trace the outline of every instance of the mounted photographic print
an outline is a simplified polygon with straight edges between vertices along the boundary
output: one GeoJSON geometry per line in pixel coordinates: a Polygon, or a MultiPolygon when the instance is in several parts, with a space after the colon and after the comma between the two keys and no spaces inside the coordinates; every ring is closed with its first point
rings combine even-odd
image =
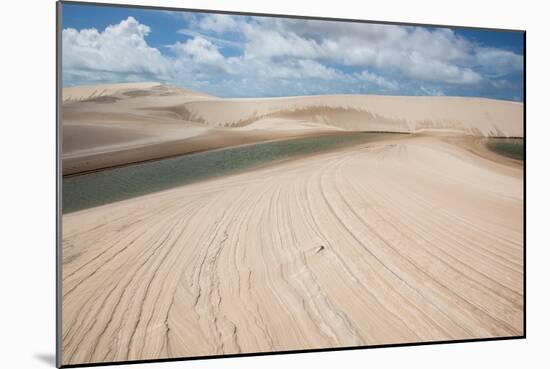
{"type": "Polygon", "coordinates": [[[520,31],[366,21],[73,2],[58,2],[58,367],[316,351],[525,337],[525,246],[524,241],[525,133],[525,31],[520,31]]]}

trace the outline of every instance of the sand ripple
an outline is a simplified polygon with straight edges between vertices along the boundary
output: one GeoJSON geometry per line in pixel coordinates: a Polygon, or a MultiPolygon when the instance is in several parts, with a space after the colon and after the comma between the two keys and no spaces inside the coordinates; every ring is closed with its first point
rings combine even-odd
{"type": "Polygon", "coordinates": [[[416,137],[368,144],[305,158],[259,170],[187,186],[63,216],[63,336],[64,364],[76,363],[192,356],[518,335],[523,333],[523,220],[522,169],[488,160],[438,138],[416,137]]]}

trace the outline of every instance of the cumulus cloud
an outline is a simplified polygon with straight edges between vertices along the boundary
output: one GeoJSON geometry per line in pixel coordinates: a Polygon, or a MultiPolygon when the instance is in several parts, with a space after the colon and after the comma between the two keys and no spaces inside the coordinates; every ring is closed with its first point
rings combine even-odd
{"type": "Polygon", "coordinates": [[[188,29],[180,29],[176,32],[179,34],[194,38],[199,36],[208,40],[219,47],[228,47],[236,49],[241,49],[244,47],[240,42],[232,40],[222,38],[211,35],[198,30],[188,29]]]}
{"type": "Polygon", "coordinates": [[[195,38],[190,39],[183,43],[178,42],[169,47],[177,54],[184,57],[189,57],[191,61],[197,64],[223,67],[225,62],[225,58],[214,44],[208,40],[200,36],[193,37],[195,38]]]}
{"type": "Polygon", "coordinates": [[[397,90],[399,86],[397,82],[389,80],[374,73],[372,73],[364,69],[361,73],[357,74],[357,77],[361,80],[367,81],[385,89],[392,90],[397,90]]]}
{"type": "Polygon", "coordinates": [[[519,71],[523,70],[523,57],[510,51],[495,48],[483,47],[476,50],[475,59],[478,64],[485,69],[486,72],[493,75],[503,75],[508,73],[511,71],[519,71]]]}
{"type": "Polygon", "coordinates": [[[432,88],[421,85],[419,88],[420,91],[419,95],[438,96],[443,96],[444,94],[441,90],[434,88],[432,88]]]}
{"type": "Polygon", "coordinates": [[[239,23],[234,17],[230,15],[220,14],[209,14],[209,15],[202,17],[198,24],[199,28],[205,30],[210,30],[219,33],[230,31],[234,31],[238,27],[239,23]]]}
{"type": "Polygon", "coordinates": [[[64,78],[67,83],[106,82],[141,80],[160,80],[224,96],[267,96],[306,93],[359,93],[442,94],[446,91],[462,91],[469,86],[476,89],[480,86],[504,89],[512,85],[505,76],[523,70],[523,56],[511,51],[477,44],[449,29],[387,25],[208,14],[174,13],[181,18],[183,27],[177,31],[182,40],[154,48],[146,41],[153,29],[131,17],[103,29],[63,29],[63,52],[64,78]]]}
{"type": "Polygon", "coordinates": [[[62,33],[63,51],[63,70],[70,76],[81,74],[90,76],[90,71],[95,71],[110,75],[119,74],[129,79],[141,76],[148,77],[154,76],[166,78],[170,73],[170,64],[158,49],[149,46],[144,38],[151,32],[149,27],[140,23],[131,16],[117,24],[108,26],[102,32],[95,29],[87,29],[77,30],[72,28],[64,29],[62,33]]]}
{"type": "Polygon", "coordinates": [[[291,20],[275,18],[252,22],[239,26],[247,40],[245,52],[250,57],[268,58],[277,57],[293,57],[306,58],[349,66],[385,68],[399,72],[407,77],[430,81],[459,84],[469,84],[481,82],[482,76],[465,65],[475,58],[475,46],[449,29],[428,30],[424,28],[358,23],[326,22],[310,20],[291,20]]]}
{"type": "Polygon", "coordinates": [[[296,80],[304,78],[309,79],[331,80],[339,78],[345,78],[345,75],[333,68],[328,67],[316,61],[305,59],[291,59],[276,63],[272,63],[260,60],[252,61],[242,65],[247,67],[250,73],[255,74],[264,78],[271,78],[296,80]]]}

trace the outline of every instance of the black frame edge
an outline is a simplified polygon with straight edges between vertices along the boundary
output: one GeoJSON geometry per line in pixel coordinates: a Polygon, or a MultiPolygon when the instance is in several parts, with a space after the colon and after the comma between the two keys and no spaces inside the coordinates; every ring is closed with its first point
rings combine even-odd
{"type": "Polygon", "coordinates": [[[55,130],[56,162],[55,167],[56,182],[55,186],[56,190],[56,234],[55,238],[56,246],[56,343],[55,364],[59,369],[63,365],[62,350],[62,252],[61,248],[62,232],[62,204],[61,206],[62,196],[61,164],[62,144],[61,134],[62,128],[61,124],[62,92],[62,44],[61,40],[62,32],[62,1],[56,2],[56,33],[55,37],[56,43],[56,66],[55,77],[56,81],[55,86],[56,89],[55,130]]]}
{"type": "Polygon", "coordinates": [[[527,216],[527,143],[527,101],[526,97],[527,91],[526,87],[527,81],[526,75],[527,65],[526,48],[527,50],[527,32],[523,30],[523,44],[524,48],[523,53],[523,137],[524,143],[523,152],[524,156],[523,179],[523,338],[526,338],[527,326],[527,268],[526,266],[527,262],[527,224],[526,220],[527,216]]]}

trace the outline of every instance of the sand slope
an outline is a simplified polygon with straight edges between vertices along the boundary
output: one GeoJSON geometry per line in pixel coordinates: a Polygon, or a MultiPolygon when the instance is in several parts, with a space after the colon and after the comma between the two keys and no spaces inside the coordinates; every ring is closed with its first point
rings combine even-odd
{"type": "Polygon", "coordinates": [[[221,99],[186,89],[155,83],[124,84],[72,87],[63,89],[63,174],[70,174],[198,151],[253,142],[346,130],[357,131],[419,132],[424,131],[446,131],[477,136],[523,136],[523,103],[474,98],[347,95],[252,99],[221,99]]]}
{"type": "Polygon", "coordinates": [[[365,145],[288,162],[268,168],[183,187],[63,216],[63,360],[64,364],[205,355],[519,335],[523,333],[522,165],[491,161],[443,138],[417,136],[365,145]]]}
{"type": "Polygon", "coordinates": [[[218,127],[199,121],[188,120],[176,111],[182,103],[215,99],[210,96],[186,89],[155,83],[129,83],[123,84],[70,87],[63,90],[62,130],[63,136],[63,174],[67,175],[114,166],[222,147],[276,139],[310,135],[337,130],[337,127],[314,123],[280,119],[261,120],[241,129],[218,127]]]}
{"type": "Polygon", "coordinates": [[[88,85],[62,88],[62,99],[63,103],[88,100],[109,96],[117,95],[125,92],[139,89],[144,90],[153,88],[162,84],[161,83],[155,82],[145,82],[141,83],[124,83],[114,84],[92,85],[88,85]]]}
{"type": "Polygon", "coordinates": [[[324,95],[263,99],[212,99],[204,101],[193,101],[182,104],[176,111],[187,119],[215,126],[241,126],[251,124],[260,118],[271,117],[281,117],[298,121],[306,121],[322,123],[344,129],[364,131],[413,132],[424,130],[453,130],[475,136],[523,136],[523,103],[477,98],[420,96],[335,95],[324,95]]]}

